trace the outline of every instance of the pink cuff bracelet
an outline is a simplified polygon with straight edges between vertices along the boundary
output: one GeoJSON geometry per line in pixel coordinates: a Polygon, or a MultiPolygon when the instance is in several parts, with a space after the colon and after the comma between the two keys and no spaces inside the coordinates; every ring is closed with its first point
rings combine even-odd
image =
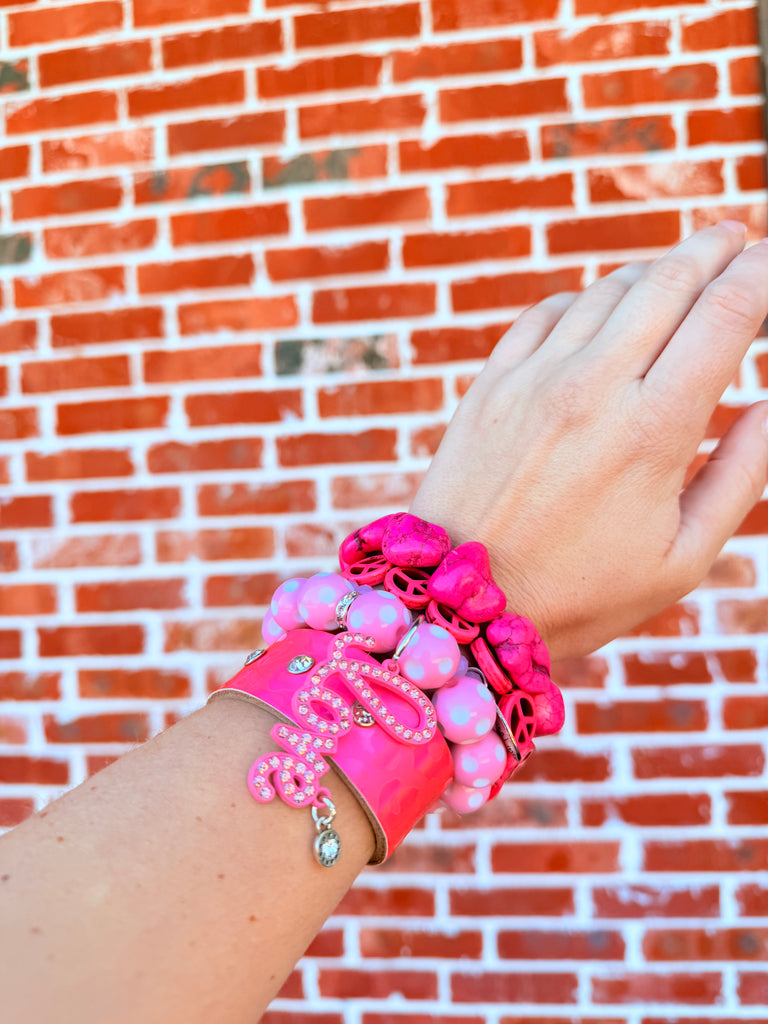
{"type": "Polygon", "coordinates": [[[267,649],[253,652],[238,675],[212,696],[243,694],[273,712],[279,720],[270,732],[279,749],[256,760],[248,775],[249,792],[261,803],[278,797],[290,806],[311,806],[316,825],[315,856],[326,867],[338,861],[342,840],[331,826],[336,809],[321,780],[332,767],[360,800],[377,838],[372,864],[386,859],[416,823],[439,800],[462,814],[475,810],[494,797],[504,783],[533,750],[533,737],[557,731],[564,720],[562,696],[550,678],[548,652],[532,624],[526,618],[505,612],[506,599],[492,579],[487,551],[481,543],[466,543],[452,550],[446,531],[406,513],[383,518],[350,535],[340,547],[341,573],[320,573],[308,579],[291,579],[277,589],[262,627],[267,649]]]}

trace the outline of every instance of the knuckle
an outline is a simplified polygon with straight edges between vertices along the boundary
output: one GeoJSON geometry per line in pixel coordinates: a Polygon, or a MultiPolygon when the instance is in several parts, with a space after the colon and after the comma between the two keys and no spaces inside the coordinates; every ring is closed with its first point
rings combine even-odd
{"type": "Polygon", "coordinates": [[[700,276],[698,270],[693,262],[681,254],[672,253],[655,262],[647,271],[648,279],[665,291],[678,295],[683,293],[698,292],[700,285],[700,276]]]}
{"type": "Polygon", "coordinates": [[[747,289],[721,279],[714,282],[705,292],[703,306],[706,314],[715,322],[738,328],[754,327],[760,318],[760,312],[755,296],[747,289]]]}

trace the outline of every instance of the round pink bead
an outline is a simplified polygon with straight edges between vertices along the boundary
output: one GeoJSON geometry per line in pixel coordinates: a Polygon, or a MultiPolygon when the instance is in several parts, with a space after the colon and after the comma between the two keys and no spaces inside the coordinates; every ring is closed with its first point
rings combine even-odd
{"type": "Polygon", "coordinates": [[[376,653],[386,653],[394,651],[400,641],[412,624],[412,614],[397,597],[385,591],[371,590],[356,597],[349,608],[346,619],[348,630],[373,637],[377,641],[373,649],[376,653]]]}
{"type": "Polygon", "coordinates": [[[267,612],[262,623],[262,635],[268,646],[285,636],[286,632],[275,619],[271,612],[267,612]]]}
{"type": "Polygon", "coordinates": [[[438,722],[446,739],[458,744],[472,743],[493,730],[496,718],[496,706],[495,701],[488,687],[472,677],[458,677],[455,682],[439,690],[434,701],[438,722]]]}
{"type": "Polygon", "coordinates": [[[277,623],[286,631],[304,626],[304,620],[299,612],[298,605],[303,586],[307,582],[305,578],[294,578],[286,581],[277,588],[271,600],[270,611],[277,623]]]}
{"type": "Polygon", "coordinates": [[[326,573],[318,573],[309,578],[302,588],[298,603],[298,610],[304,623],[314,629],[321,630],[337,630],[336,608],[342,597],[355,590],[354,586],[340,574],[326,573]]]}
{"type": "Polygon", "coordinates": [[[398,670],[401,675],[407,678],[423,690],[433,690],[443,686],[455,675],[460,659],[460,651],[456,640],[442,627],[428,623],[422,623],[416,629],[398,659],[398,670]]]}
{"type": "Polygon", "coordinates": [[[454,781],[445,792],[441,799],[444,805],[459,814],[467,814],[476,811],[488,801],[491,791],[491,786],[480,788],[470,787],[454,781]]]}
{"type": "Polygon", "coordinates": [[[506,765],[507,755],[504,745],[496,732],[491,732],[474,743],[459,745],[452,747],[455,769],[455,780],[463,785],[480,789],[493,785],[500,777],[506,765]]]}

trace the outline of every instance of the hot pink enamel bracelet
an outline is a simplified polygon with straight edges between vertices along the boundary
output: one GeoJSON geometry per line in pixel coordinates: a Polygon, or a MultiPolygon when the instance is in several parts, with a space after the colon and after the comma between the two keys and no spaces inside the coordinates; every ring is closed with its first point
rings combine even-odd
{"type": "Polygon", "coordinates": [[[492,578],[487,552],[479,542],[452,547],[444,529],[405,513],[382,518],[347,537],[340,547],[341,572],[289,580],[277,589],[261,628],[268,648],[252,653],[242,671],[214,696],[234,693],[250,697],[273,711],[280,720],[270,734],[280,748],[255,762],[247,779],[251,793],[261,803],[278,797],[291,806],[311,806],[317,829],[315,856],[326,867],[338,860],[341,838],[331,824],[336,811],[321,778],[334,768],[357,795],[377,835],[373,864],[385,859],[437,799],[463,814],[478,808],[498,793],[502,785],[533,750],[533,736],[558,731],[564,718],[562,696],[550,678],[548,653],[533,625],[524,617],[505,612],[506,599],[492,578]]]}

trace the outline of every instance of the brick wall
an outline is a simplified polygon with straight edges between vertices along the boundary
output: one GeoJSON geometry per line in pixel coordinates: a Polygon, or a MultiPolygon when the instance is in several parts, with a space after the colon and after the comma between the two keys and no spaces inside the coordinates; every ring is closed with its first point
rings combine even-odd
{"type": "MultiPolygon", "coordinates": [[[[201,702],[256,643],[263,603],[280,576],[323,568],[349,527],[406,504],[459,396],[519,308],[555,290],[580,287],[620,261],[652,256],[698,226],[732,215],[748,219],[754,238],[767,232],[755,5],[738,0],[633,3],[623,0],[347,0],[324,5],[280,0],[111,0],[1,2],[0,79],[6,135],[0,143],[0,826],[6,828],[201,702]]],[[[768,586],[766,503],[751,516],[699,592],[594,657],[560,668],[570,713],[563,737],[541,742],[539,755],[496,803],[466,822],[431,815],[386,868],[365,874],[296,970],[268,1018],[272,1024],[396,1024],[530,1021],[653,1024],[664,1021],[761,1020],[768,993],[768,798],[765,791],[768,586]]],[[[768,347],[760,340],[711,425],[713,437],[768,384],[768,347]]]]}

